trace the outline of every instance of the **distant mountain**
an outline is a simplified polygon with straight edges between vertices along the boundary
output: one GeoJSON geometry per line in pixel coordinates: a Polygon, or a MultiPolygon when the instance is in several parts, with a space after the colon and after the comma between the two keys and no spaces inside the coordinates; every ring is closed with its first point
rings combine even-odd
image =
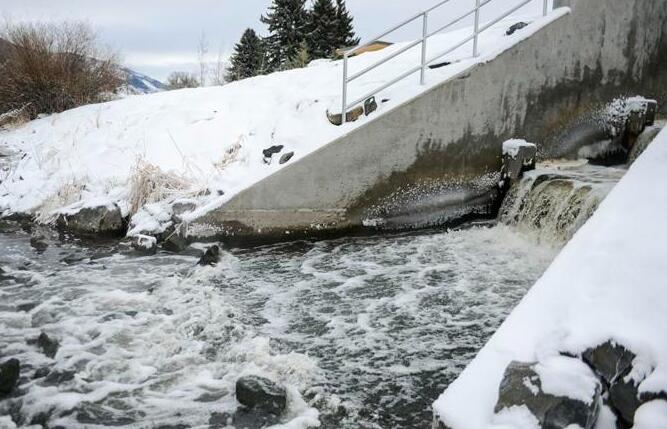
{"type": "Polygon", "coordinates": [[[146,94],[164,90],[164,84],[159,81],[141,73],[135,71],[128,68],[122,68],[122,72],[126,75],[127,85],[124,89],[130,94],[146,94]]]}

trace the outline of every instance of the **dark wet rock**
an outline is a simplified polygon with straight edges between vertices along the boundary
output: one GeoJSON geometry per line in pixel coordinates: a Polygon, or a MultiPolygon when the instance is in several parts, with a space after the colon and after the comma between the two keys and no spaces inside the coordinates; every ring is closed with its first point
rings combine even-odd
{"type": "Polygon", "coordinates": [[[295,154],[292,150],[292,152],[290,152],[283,154],[279,160],[279,164],[284,164],[290,161],[294,155],[295,154]]]}
{"type": "Polygon", "coordinates": [[[37,425],[45,428],[48,427],[48,423],[51,418],[52,415],[54,410],[52,409],[48,411],[41,412],[32,417],[30,421],[30,425],[37,425]]]}
{"type": "Polygon", "coordinates": [[[76,371],[66,370],[54,370],[47,375],[43,381],[44,386],[58,386],[69,381],[73,380],[76,374],[76,371]]]}
{"type": "Polygon", "coordinates": [[[120,235],[124,233],[126,226],[120,208],[114,204],[110,206],[102,206],[82,209],[78,212],[73,214],[63,214],[59,216],[56,222],[58,227],[76,234],[89,235],[95,234],[110,235],[120,235]]]}
{"type": "Polygon", "coordinates": [[[370,115],[372,113],[377,110],[378,106],[375,97],[371,97],[364,101],[364,112],[366,116],[370,115]]]}
{"type": "Polygon", "coordinates": [[[136,414],[136,418],[130,415],[126,412],[116,411],[99,404],[84,402],[80,406],[76,411],[76,419],[79,423],[86,424],[98,425],[103,422],[105,426],[122,426],[131,425],[146,414],[142,412],[135,412],[131,414],[136,414]]]}
{"type": "Polygon", "coordinates": [[[638,386],[634,381],[630,380],[626,381],[621,378],[609,387],[609,402],[611,406],[621,418],[631,425],[633,424],[635,412],[643,404],[639,397],[638,386]]]}
{"type": "Polygon", "coordinates": [[[30,239],[30,246],[38,253],[42,253],[48,248],[48,244],[46,243],[45,238],[44,236],[35,236],[30,239]]]}
{"type": "Polygon", "coordinates": [[[50,358],[54,358],[59,348],[59,342],[56,340],[49,337],[46,333],[42,332],[37,339],[28,341],[28,344],[32,345],[36,345],[46,356],[50,358]]]}
{"type": "Polygon", "coordinates": [[[506,35],[508,35],[508,36],[513,34],[517,31],[522,29],[528,26],[528,24],[524,22],[519,22],[515,24],[514,24],[507,30],[506,35]]]}
{"type": "Polygon", "coordinates": [[[167,236],[161,245],[164,250],[175,253],[179,253],[183,251],[188,248],[189,244],[189,240],[182,234],[178,232],[174,232],[167,236]]]}
{"type": "Polygon", "coordinates": [[[37,379],[46,377],[50,372],[50,369],[47,367],[41,367],[43,368],[38,368],[35,372],[33,376],[33,379],[37,379]]]}
{"type": "Polygon", "coordinates": [[[546,393],[542,390],[541,381],[538,374],[534,369],[535,363],[527,363],[513,361],[506,369],[499,391],[499,398],[495,408],[496,414],[502,410],[516,406],[526,406],[538,420],[544,429],[564,429],[571,425],[577,425],[585,429],[591,429],[596,422],[599,412],[599,403],[601,392],[601,385],[598,385],[594,395],[591,399],[590,404],[571,398],[558,396],[546,393]]]}
{"type": "Polygon", "coordinates": [[[272,381],[268,379],[256,376],[245,376],[238,379],[236,383],[236,397],[239,402],[249,408],[259,410],[278,415],[282,413],[286,408],[287,402],[287,395],[285,389],[272,381]]]}
{"type": "Polygon", "coordinates": [[[218,245],[213,245],[207,249],[200,259],[198,264],[203,266],[210,265],[215,265],[219,262],[220,258],[220,249],[218,245]]]}
{"type": "Polygon", "coordinates": [[[607,385],[611,385],[621,377],[629,373],[631,369],[633,360],[635,359],[635,354],[620,345],[607,341],[607,342],[594,348],[590,348],[583,353],[582,357],[587,364],[593,369],[595,373],[603,379],[607,385]]]}
{"type": "Polygon", "coordinates": [[[18,359],[12,358],[0,364],[0,398],[4,397],[10,394],[17,384],[20,376],[20,362],[18,359]]]}
{"type": "Polygon", "coordinates": [[[209,419],[209,425],[211,429],[219,429],[231,427],[234,427],[238,429],[263,429],[278,424],[280,421],[279,417],[273,414],[268,414],[256,410],[240,409],[235,414],[224,413],[212,413],[209,419]]]}
{"type": "Polygon", "coordinates": [[[139,235],[132,237],[131,247],[137,252],[143,255],[154,255],[157,251],[157,239],[154,237],[146,235],[139,235]]]}
{"type": "Polygon", "coordinates": [[[17,305],[17,311],[24,312],[29,312],[39,305],[39,303],[31,302],[27,303],[25,303],[17,305]]]}
{"type": "Polygon", "coordinates": [[[269,164],[271,160],[273,155],[281,152],[284,147],[283,145],[274,145],[262,151],[264,158],[264,162],[269,164]]]}

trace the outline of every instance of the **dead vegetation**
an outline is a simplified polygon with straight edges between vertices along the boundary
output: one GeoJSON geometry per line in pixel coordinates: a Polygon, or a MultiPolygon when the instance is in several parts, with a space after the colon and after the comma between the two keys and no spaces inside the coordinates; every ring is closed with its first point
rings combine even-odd
{"type": "Polygon", "coordinates": [[[31,119],[42,113],[52,113],[59,112],[86,104],[104,101],[120,87],[124,79],[115,55],[99,48],[96,36],[92,29],[86,24],[78,22],[67,22],[58,24],[34,23],[7,24],[0,35],[4,39],[0,56],[0,113],[24,109],[31,119]]]}

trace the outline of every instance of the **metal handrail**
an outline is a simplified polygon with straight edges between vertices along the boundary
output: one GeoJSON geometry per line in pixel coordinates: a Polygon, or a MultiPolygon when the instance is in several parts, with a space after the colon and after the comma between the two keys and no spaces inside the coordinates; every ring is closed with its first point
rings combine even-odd
{"type": "MultiPolygon", "coordinates": [[[[426,85],[425,75],[428,65],[459,48],[473,40],[473,57],[479,56],[478,45],[479,35],[500,21],[534,0],[525,0],[506,11],[500,16],[480,27],[480,9],[494,0],[475,0],[474,8],[434,31],[429,32],[428,19],[430,13],[450,2],[452,0],[443,0],[435,5],[409,18],[389,29],[365,43],[347,51],[343,55],[342,119],[340,123],[345,124],[348,109],[415,73],[420,70],[420,85],[426,85]],[[422,34],[420,38],[358,72],[348,77],[348,63],[349,57],[360,50],[369,46],[386,36],[421,18],[422,20],[422,34]],[[348,84],[383,64],[415,47],[421,43],[421,61],[419,65],[412,68],[353,102],[348,104],[348,84]],[[472,14],[475,14],[473,34],[444,51],[427,60],[427,42],[429,38],[456,24],[472,14]]],[[[543,0],[543,17],[548,14],[548,0],[543,0]]]]}

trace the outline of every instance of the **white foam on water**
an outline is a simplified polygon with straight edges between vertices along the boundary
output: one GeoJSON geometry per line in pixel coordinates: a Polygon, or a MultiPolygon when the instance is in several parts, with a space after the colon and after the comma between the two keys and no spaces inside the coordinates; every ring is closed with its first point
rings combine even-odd
{"type": "Polygon", "coordinates": [[[284,428],[304,428],[322,421],[322,427],[410,427],[430,420],[430,402],[458,374],[555,256],[556,247],[537,246],[534,239],[503,225],[452,231],[290,244],[226,253],[217,267],[195,267],[196,257],[161,254],[145,257],[100,254],[99,250],[54,241],[43,255],[32,252],[27,234],[0,235],[0,266],[19,281],[8,281],[0,287],[1,358],[16,357],[24,364],[20,413],[25,423],[43,412],[51,413],[51,423],[73,428],[108,423],[129,428],[179,424],[206,428],[212,413],[233,413],[237,406],[233,385],[241,375],[256,374],[274,379],[288,387],[288,413],[280,420],[284,428]],[[25,340],[36,338],[43,331],[61,342],[53,360],[25,340]],[[42,367],[71,375],[59,384],[31,379],[35,370],[42,367]],[[17,312],[17,303],[39,304],[28,312],[17,312]]]}

